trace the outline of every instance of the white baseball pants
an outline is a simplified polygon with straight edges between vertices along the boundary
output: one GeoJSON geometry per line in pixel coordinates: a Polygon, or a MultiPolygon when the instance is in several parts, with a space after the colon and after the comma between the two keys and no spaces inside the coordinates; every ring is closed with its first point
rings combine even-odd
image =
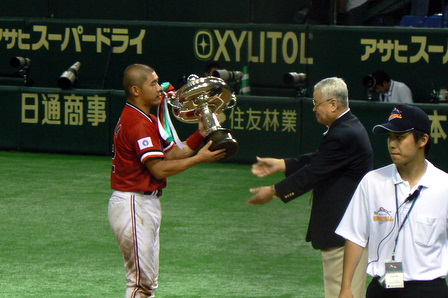
{"type": "Polygon", "coordinates": [[[121,252],[124,258],[124,263],[126,270],[127,289],[126,294],[126,298],[143,297],[154,297],[154,293],[158,285],[159,259],[159,234],[161,219],[161,204],[159,198],[153,195],[145,195],[141,193],[114,191],[109,201],[108,215],[111,228],[115,234],[121,252]]]}

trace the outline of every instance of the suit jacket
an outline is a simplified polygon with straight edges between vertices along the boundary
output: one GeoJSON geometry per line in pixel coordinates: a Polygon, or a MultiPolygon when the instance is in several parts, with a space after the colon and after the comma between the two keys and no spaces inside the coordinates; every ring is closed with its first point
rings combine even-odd
{"type": "Polygon", "coordinates": [[[312,207],[306,240],[311,241],[314,248],[321,249],[344,246],[346,240],[334,233],[349,203],[360,180],[373,166],[373,157],[371,144],[366,130],[357,117],[349,111],[332,123],[316,152],[302,155],[297,158],[285,158],[286,168],[286,178],[275,185],[278,196],[286,203],[313,189],[312,207]]]}

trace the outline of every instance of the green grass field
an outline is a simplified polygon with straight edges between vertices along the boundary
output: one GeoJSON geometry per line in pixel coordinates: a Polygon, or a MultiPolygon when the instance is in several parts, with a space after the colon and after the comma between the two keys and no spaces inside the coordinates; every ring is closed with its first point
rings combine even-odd
{"type": "MultiPolygon", "coordinates": [[[[161,235],[161,264],[158,297],[324,297],[320,253],[304,241],[310,210],[310,196],[306,195],[287,204],[275,201],[263,206],[249,206],[246,201],[251,197],[248,188],[271,184],[282,179],[282,175],[259,179],[251,174],[249,165],[225,164],[203,164],[171,178],[162,197],[163,215],[161,235]]],[[[0,297],[123,297],[125,288],[124,269],[121,256],[107,219],[107,205],[111,192],[109,184],[110,157],[99,156],[59,155],[0,151],[0,225],[0,297]]]]}

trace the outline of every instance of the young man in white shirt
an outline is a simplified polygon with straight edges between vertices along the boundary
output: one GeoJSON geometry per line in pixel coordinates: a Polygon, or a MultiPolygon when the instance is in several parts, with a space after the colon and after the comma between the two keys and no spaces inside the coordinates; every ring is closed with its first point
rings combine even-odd
{"type": "Polygon", "coordinates": [[[378,134],[388,133],[388,148],[393,164],[370,172],[362,179],[336,232],[346,239],[343,275],[340,297],[352,297],[350,286],[353,272],[365,246],[368,246],[369,258],[367,273],[373,277],[366,294],[366,298],[379,297],[448,297],[448,289],[445,279],[448,273],[448,174],[437,168],[426,159],[429,152],[431,125],[427,114],[415,106],[405,105],[398,105],[393,110],[387,123],[375,126],[373,132],[378,134]]]}

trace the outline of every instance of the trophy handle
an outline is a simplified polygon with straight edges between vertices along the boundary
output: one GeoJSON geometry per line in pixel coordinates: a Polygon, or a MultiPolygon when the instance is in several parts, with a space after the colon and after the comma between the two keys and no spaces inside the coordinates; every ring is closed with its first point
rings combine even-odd
{"type": "Polygon", "coordinates": [[[223,110],[231,109],[235,107],[237,103],[236,95],[233,93],[232,92],[231,97],[228,103],[227,102],[227,106],[222,109],[223,110]]]}

